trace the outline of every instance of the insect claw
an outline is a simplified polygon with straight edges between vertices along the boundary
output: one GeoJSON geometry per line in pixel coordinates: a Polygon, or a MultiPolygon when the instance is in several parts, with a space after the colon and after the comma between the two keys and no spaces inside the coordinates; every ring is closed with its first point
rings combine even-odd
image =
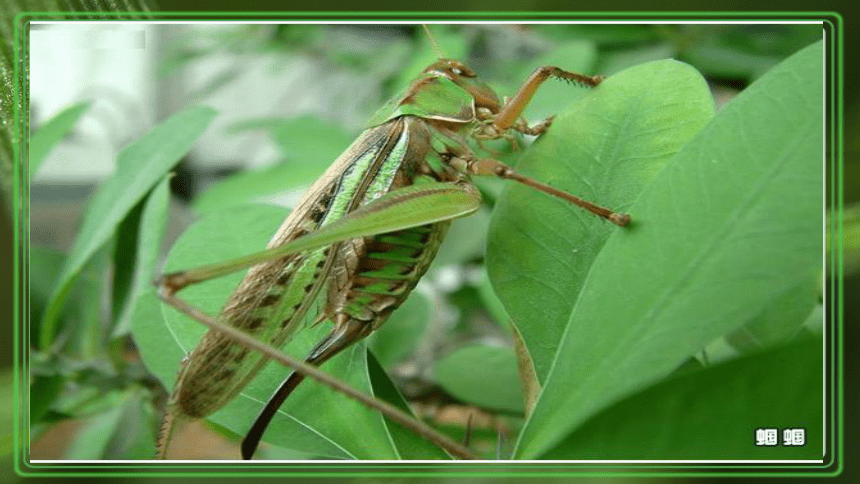
{"type": "Polygon", "coordinates": [[[624,213],[613,213],[607,218],[612,222],[619,226],[623,227],[628,225],[631,221],[631,215],[624,213]]]}

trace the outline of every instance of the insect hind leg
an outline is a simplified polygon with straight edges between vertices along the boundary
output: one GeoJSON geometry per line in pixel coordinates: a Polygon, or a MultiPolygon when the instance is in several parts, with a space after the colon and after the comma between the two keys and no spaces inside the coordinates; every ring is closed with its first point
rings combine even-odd
{"type": "MultiPolygon", "coordinates": [[[[345,314],[341,313],[335,317],[335,326],[329,334],[313,348],[305,360],[309,364],[318,366],[349,346],[369,335],[373,329],[371,322],[354,319],[345,314]]],[[[242,458],[248,461],[252,457],[267,427],[278,410],[286,399],[306,376],[294,370],[282,383],[278,389],[270,398],[241,443],[242,458]]]]}

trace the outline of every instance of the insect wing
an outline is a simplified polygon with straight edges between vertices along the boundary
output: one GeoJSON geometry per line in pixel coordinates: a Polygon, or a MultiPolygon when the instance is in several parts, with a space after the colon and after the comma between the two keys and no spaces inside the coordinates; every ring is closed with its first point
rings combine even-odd
{"type": "MultiPolygon", "coordinates": [[[[305,246],[286,256],[276,257],[270,256],[257,260],[230,296],[217,317],[220,322],[242,330],[279,349],[301,327],[309,309],[314,305],[319,292],[325,284],[337,249],[316,244],[313,248],[305,246]]],[[[366,173],[377,173],[369,167],[387,161],[389,147],[398,144],[391,141],[403,130],[402,126],[390,123],[365,132],[349,147],[307,193],[267,244],[271,248],[302,240],[303,236],[336,221],[355,204],[355,198],[363,196],[369,184],[366,173]]],[[[221,408],[241,391],[268,361],[263,356],[236,345],[228,338],[216,331],[208,331],[194,349],[181,372],[179,385],[174,399],[185,414],[194,417],[204,417],[221,408]]],[[[228,260],[228,262],[196,271],[205,273],[207,278],[233,272],[247,266],[228,260]]]]}

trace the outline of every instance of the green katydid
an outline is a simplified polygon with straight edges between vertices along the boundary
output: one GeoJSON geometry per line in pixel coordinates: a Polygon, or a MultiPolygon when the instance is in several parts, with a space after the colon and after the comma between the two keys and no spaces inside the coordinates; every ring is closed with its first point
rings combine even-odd
{"type": "MultiPolygon", "coordinates": [[[[377,329],[410,293],[429,266],[452,219],[472,214],[481,204],[481,195],[469,180],[469,175],[489,175],[514,180],[568,201],[623,227],[631,218],[517,173],[497,159],[477,157],[467,143],[469,138],[479,141],[512,137],[512,131],[538,136],[551,125],[551,118],[530,127],[520,116],[538,87],[551,77],[596,87],[603,78],[586,76],[547,66],[536,69],[513,97],[504,102],[463,63],[441,57],[375,114],[364,131],[307,192],[270,241],[267,250],[238,259],[164,275],[157,282],[161,299],[210,327],[208,333],[182,363],[159,440],[159,456],[165,457],[176,417],[201,418],[211,414],[235,397],[271,358],[294,369],[262,410],[242,443],[242,458],[251,458],[271,418],[293,390],[308,374],[323,381],[325,377],[265,347],[281,348],[299,328],[314,300],[324,301],[317,322],[332,321],[335,328],[307,355],[306,364],[317,366],[377,329]],[[175,296],[187,285],[221,276],[248,267],[252,267],[215,318],[206,316],[175,296]]],[[[462,458],[470,455],[447,442],[436,442],[462,458]]]]}

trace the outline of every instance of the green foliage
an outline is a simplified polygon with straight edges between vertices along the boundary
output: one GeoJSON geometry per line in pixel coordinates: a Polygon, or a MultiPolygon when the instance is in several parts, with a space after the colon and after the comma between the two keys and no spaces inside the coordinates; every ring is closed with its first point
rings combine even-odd
{"type": "Polygon", "coordinates": [[[97,250],[110,240],[114,232],[129,212],[179,160],[199,137],[215,115],[211,108],[196,107],[175,115],[147,135],[127,147],[119,154],[116,174],[101,186],[91,201],[78,236],[60,275],[44,318],[37,344],[43,348],[49,346],[55,339],[59,330],[57,326],[58,317],[71,286],[81,269],[97,250]]]}
{"type": "Polygon", "coordinates": [[[810,459],[820,458],[822,440],[821,426],[822,348],[820,339],[802,340],[665,380],[604,409],[586,422],[542,457],[548,459],[810,459]],[[806,428],[807,445],[800,447],[756,447],[752,445],[753,430],[764,426],[774,428],[806,428]]]}
{"type": "MultiPolygon", "coordinates": [[[[712,117],[713,103],[704,80],[693,68],[675,61],[658,61],[631,68],[609,78],[583,100],[558,116],[552,131],[543,136],[521,160],[517,167],[522,172],[566,191],[621,211],[632,212],[637,226],[641,215],[629,207],[660,170],[712,117]]],[[[610,236],[619,231],[614,226],[576,207],[525,187],[510,184],[497,204],[490,230],[487,261],[493,285],[530,349],[538,376],[543,381],[555,356],[555,352],[590,267],[610,236]],[[535,268],[551,268],[538,277],[531,276],[535,268]]]]}
{"type": "Polygon", "coordinates": [[[150,459],[155,441],[154,428],[149,424],[155,416],[150,402],[146,402],[143,389],[125,391],[117,395],[115,404],[103,412],[87,420],[85,426],[78,434],[65,455],[67,459],[86,460],[135,459],[150,459]]]}
{"type": "Polygon", "coordinates": [[[407,358],[418,345],[420,339],[424,334],[430,317],[431,305],[427,297],[420,292],[415,291],[408,298],[380,329],[368,337],[367,344],[371,351],[382,366],[391,367],[407,358]]]}
{"type": "MultiPolygon", "coordinates": [[[[462,58],[503,95],[509,95],[536,66],[547,63],[588,73],[613,74],[594,91],[555,82],[540,90],[526,116],[531,122],[556,113],[552,128],[522,153],[505,153],[523,173],[595,202],[630,213],[635,224],[623,230],[540,193],[510,183],[499,194],[492,181],[477,180],[488,203],[477,215],[455,223],[426,282],[428,291],[416,292],[376,335],[326,363],[323,369],[357,388],[408,410],[408,405],[386,372],[421,363],[437,388],[465,404],[495,412],[502,424],[517,430],[526,417],[513,458],[744,458],[763,415],[781,426],[806,426],[808,443],[804,449],[776,448],[770,458],[805,458],[810,449],[820,449],[821,434],[812,430],[820,420],[820,341],[804,339],[820,321],[821,202],[821,49],[818,43],[762,74],[820,33],[820,29],[708,28],[701,26],[558,26],[505,29],[495,26],[433,27],[446,54],[462,58]],[[758,80],[716,115],[704,78],[730,78],[736,85],[758,80]],[[530,382],[527,399],[541,391],[533,412],[526,415],[521,381],[530,382]],[[454,267],[461,280],[457,287],[432,286],[454,267]],[[706,352],[717,342],[730,350],[719,365],[706,352]],[[519,356],[507,324],[510,318],[523,342],[519,356]],[[455,327],[444,314],[465,315],[455,327]],[[481,246],[487,238],[486,271],[481,246]]],[[[232,258],[262,249],[288,212],[282,207],[248,203],[308,186],[353,138],[320,116],[246,120],[227,131],[260,130],[281,150],[269,166],[223,179],[191,202],[200,217],[173,245],[162,270],[155,262],[167,222],[167,174],[200,136],[216,114],[205,107],[179,113],[122,151],[117,172],[93,197],[76,243],[68,255],[35,247],[31,252],[32,310],[39,351],[34,354],[31,418],[35,434],[69,417],[88,421],[66,456],[82,458],[149,458],[158,413],[151,404],[172,388],[179,363],[206,329],[160,303],[147,283],[155,274],[232,258]],[[128,361],[123,351],[130,331],[143,365],[128,361]]],[[[446,459],[444,452],[364,407],[322,386],[307,381],[288,399],[265,436],[266,442],[317,459],[446,459]]],[[[351,49],[333,27],[255,26],[232,41],[230,35],[174,53],[163,66],[167,74],[208,56],[269,53],[310,56],[329,66],[378,72],[379,102],[436,57],[416,30],[390,29],[391,45],[351,49]]],[[[207,420],[230,436],[242,435],[288,370],[270,364],[233,402],[207,420]]],[[[218,313],[242,272],[187,288],[180,295],[208,314],[218,313]]],[[[328,328],[325,323],[299,333],[284,351],[301,358],[328,328]]],[[[358,39],[367,32],[353,28],[344,39],[358,39]]]]}
{"type": "MultiPolygon", "coordinates": [[[[624,396],[660,380],[714,338],[735,330],[775,302],[787,290],[820,271],[821,255],[822,120],[821,45],[814,44],[784,62],[735,99],[678,152],[629,207],[636,224],[628,230],[612,233],[589,268],[581,271],[580,291],[565,295],[573,304],[552,366],[533,414],[521,434],[517,455],[524,458],[540,457],[596,412],[624,396]]],[[[527,326],[533,314],[507,309],[518,326],[527,326]]],[[[543,235],[535,229],[528,231],[532,244],[543,235]]],[[[551,237],[560,238],[557,226],[552,226],[551,237]]],[[[783,320],[783,324],[796,325],[796,318],[783,320]]],[[[556,270],[561,264],[546,266],[556,270]]]]}
{"type": "Polygon", "coordinates": [[[201,212],[220,209],[233,205],[250,202],[293,189],[310,186],[354,139],[340,127],[321,120],[317,117],[304,116],[293,119],[272,119],[254,120],[233,126],[229,131],[236,132],[261,130],[269,135],[283,154],[284,159],[270,166],[237,174],[215,184],[200,194],[194,201],[194,208],[201,212]]]}

